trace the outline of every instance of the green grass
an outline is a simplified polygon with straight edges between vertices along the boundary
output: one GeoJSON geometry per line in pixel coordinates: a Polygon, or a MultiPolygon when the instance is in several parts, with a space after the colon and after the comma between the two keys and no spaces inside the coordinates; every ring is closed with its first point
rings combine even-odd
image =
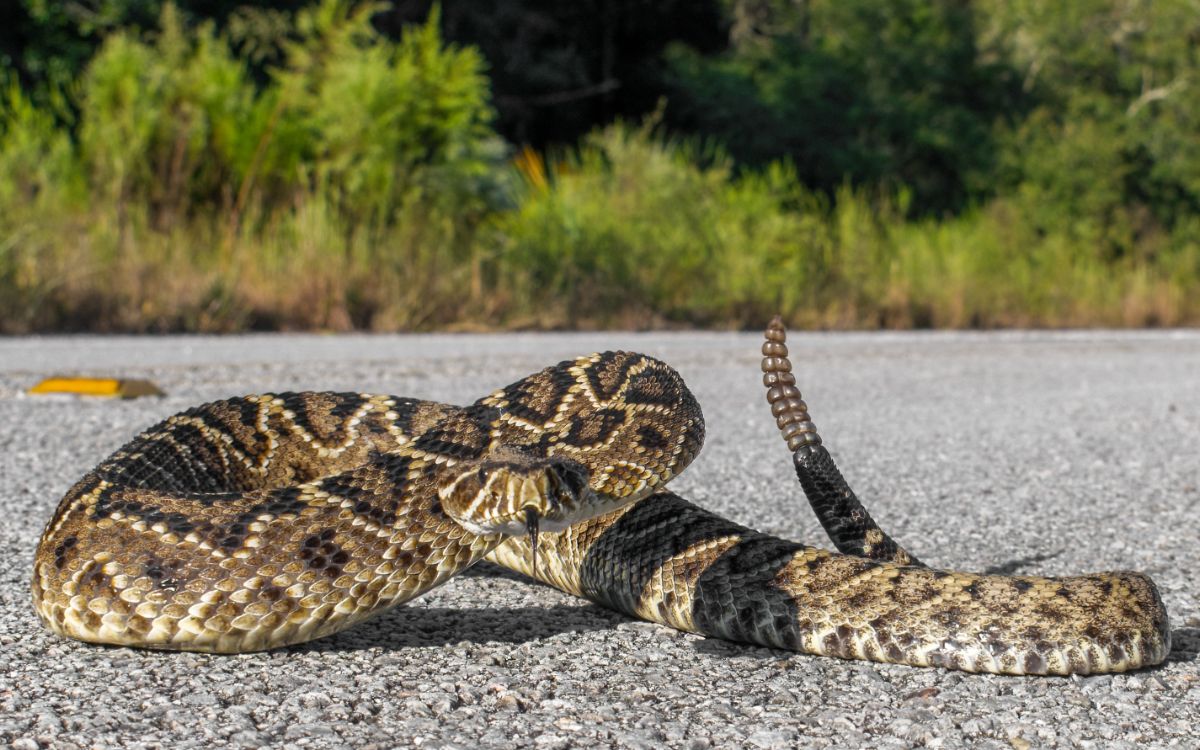
{"type": "Polygon", "coordinates": [[[882,194],[844,188],[831,199],[808,190],[784,164],[739,173],[719,149],[665,138],[652,125],[615,125],[593,134],[571,152],[550,157],[524,150],[512,158],[492,130],[487,79],[477,52],[443,44],[435,16],[394,44],[370,31],[367,11],[330,0],[303,13],[280,67],[266,85],[258,85],[211,28],[184,29],[169,9],[153,40],[113,34],[74,89],[37,106],[14,84],[7,85],[0,113],[0,332],[56,331],[423,330],[438,328],[757,327],[778,310],[796,326],[821,328],[1200,325],[1200,219],[1180,221],[1168,232],[1138,219],[1137,207],[1108,209],[1102,222],[1056,215],[1044,192],[1022,189],[944,219],[909,219],[907,192],[882,194]]]}

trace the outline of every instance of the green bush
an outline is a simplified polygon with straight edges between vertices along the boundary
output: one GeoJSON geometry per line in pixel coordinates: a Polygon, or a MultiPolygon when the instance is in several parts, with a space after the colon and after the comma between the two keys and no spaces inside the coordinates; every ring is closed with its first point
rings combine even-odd
{"type": "Polygon", "coordinates": [[[377,7],[326,0],[297,14],[279,67],[265,84],[257,84],[210,23],[189,29],[171,5],[165,6],[158,30],[146,37],[122,30],[109,35],[77,84],[70,118],[34,104],[17,85],[7,83],[0,123],[0,279],[5,329],[72,327],[155,329],[296,325],[346,327],[371,325],[376,314],[395,325],[419,325],[434,310],[445,316],[461,266],[470,264],[474,235],[488,214],[510,199],[504,145],[491,131],[488,85],[478,53],[442,43],[436,12],[393,44],[374,32],[368,20],[377,7]],[[399,293],[396,278],[425,283],[420,294],[399,293]],[[413,297],[420,309],[396,313],[395,295],[413,297]],[[313,306],[311,284],[327,291],[332,301],[313,306]]]}
{"type": "Polygon", "coordinates": [[[550,165],[551,179],[529,178],[518,208],[496,220],[503,240],[503,266],[531,317],[573,325],[662,319],[706,325],[757,320],[807,282],[803,275],[818,269],[809,256],[820,248],[821,220],[787,206],[810,198],[789,170],[781,167],[735,179],[728,159],[718,151],[659,141],[647,129],[616,125],[595,134],[574,154],[550,165]]]}
{"type": "Polygon", "coordinates": [[[1057,13],[1027,4],[959,6],[782,5],[830,27],[820,43],[749,38],[739,55],[714,62],[677,52],[716,100],[733,97],[748,109],[713,111],[739,127],[764,112],[762,164],[752,169],[730,155],[756,141],[723,145],[664,133],[660,120],[606,127],[550,159],[526,148],[513,159],[493,131],[488,80],[477,51],[443,43],[437,12],[392,43],[369,24],[375,6],[327,0],[291,15],[271,15],[267,58],[279,63],[260,81],[233,52],[231,39],[208,24],[190,26],[168,5],[153,33],[112,32],[77,82],[32,93],[5,79],[0,104],[0,331],[59,330],[427,329],[440,327],[757,326],[778,310],[805,327],[952,327],[1200,324],[1200,183],[1194,135],[1200,111],[1183,92],[1196,73],[1171,25],[1194,28],[1172,3],[1139,26],[1098,0],[1057,13]],[[1000,125],[970,109],[955,62],[965,60],[964,27],[1002,60],[965,71],[998,86],[1012,70],[1022,72],[1029,110],[1000,125]],[[804,154],[823,147],[819,138],[786,158],[769,158],[770,139],[782,133],[826,135],[831,122],[852,132],[823,158],[825,184],[814,184],[804,154]],[[861,85],[856,106],[821,111],[822,94],[861,85]],[[929,196],[954,193],[957,214],[930,210],[929,196]],[[950,164],[948,193],[921,174],[950,164]],[[904,50],[905,24],[913,25],[924,47],[904,50]],[[993,175],[987,190],[964,187],[981,174],[993,175]],[[853,181],[856,163],[880,177],[853,181]],[[1137,76],[1118,61],[1122,54],[1139,61],[1137,76]],[[874,26],[882,29],[878,49],[865,41],[874,26]],[[932,66],[939,71],[927,87],[920,76],[932,66]]]}
{"type": "Polygon", "coordinates": [[[338,0],[327,0],[298,14],[295,39],[286,46],[285,63],[266,87],[258,88],[211,24],[185,30],[172,6],[166,6],[159,30],[151,43],[122,31],[109,36],[81,82],[79,144],[93,190],[115,201],[136,201],[172,217],[180,210],[214,209],[241,212],[252,198],[266,214],[315,193],[335,202],[340,213],[354,220],[387,225],[398,208],[415,198],[460,201],[480,193],[478,185],[493,175],[501,152],[488,125],[491,115],[482,62],[474,50],[449,48],[441,43],[436,12],[425,25],[408,31],[397,45],[385,41],[369,25],[373,5],[350,6],[338,0]]]}

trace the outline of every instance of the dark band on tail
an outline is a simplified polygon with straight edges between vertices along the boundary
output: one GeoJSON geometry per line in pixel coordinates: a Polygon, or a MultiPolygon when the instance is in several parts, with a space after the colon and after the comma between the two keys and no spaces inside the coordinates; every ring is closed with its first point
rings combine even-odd
{"type": "Polygon", "coordinates": [[[794,467],[804,492],[820,523],[840,552],[872,559],[910,565],[923,565],[886,534],[871,517],[848,485],[824,446],[797,387],[786,345],[786,331],[780,316],[775,316],[768,325],[762,350],[763,382],[767,389],[767,398],[781,434],[793,454],[794,467]]]}

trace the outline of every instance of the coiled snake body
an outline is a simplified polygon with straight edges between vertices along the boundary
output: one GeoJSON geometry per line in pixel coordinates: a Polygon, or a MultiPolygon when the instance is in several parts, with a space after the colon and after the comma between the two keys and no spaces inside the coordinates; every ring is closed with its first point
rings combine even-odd
{"type": "Polygon", "coordinates": [[[430,589],[484,557],[562,589],[634,616],[706,635],[830,656],[1011,674],[1059,674],[1119,671],[1160,663],[1170,649],[1166,613],[1151,579],[1132,571],[1065,578],[989,576],[928,570],[882,532],[850,491],[816,433],[792,375],[779,319],[767,330],[763,369],[773,414],[789,447],[804,491],[840,552],[835,553],[753,532],[660,488],[698,452],[704,434],[701,412],[677,373],[655,359],[621,352],[582,357],[536,373],[465,408],[385,396],[320,393],[265,395],[215,402],[178,414],[133,440],[77,483],[62,500],[38,545],[33,584],[35,609],[50,630],[81,640],[137,646],[230,652],[271,648],[321,637],[430,589]]]}

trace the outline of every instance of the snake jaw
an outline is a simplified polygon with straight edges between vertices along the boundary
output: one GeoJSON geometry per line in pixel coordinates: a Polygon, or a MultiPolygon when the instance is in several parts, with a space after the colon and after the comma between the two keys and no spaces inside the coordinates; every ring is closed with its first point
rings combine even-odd
{"type": "Polygon", "coordinates": [[[532,573],[536,578],[537,572],[537,555],[538,547],[539,517],[536,509],[529,507],[525,507],[526,519],[526,528],[530,541],[532,552],[532,573]]]}

